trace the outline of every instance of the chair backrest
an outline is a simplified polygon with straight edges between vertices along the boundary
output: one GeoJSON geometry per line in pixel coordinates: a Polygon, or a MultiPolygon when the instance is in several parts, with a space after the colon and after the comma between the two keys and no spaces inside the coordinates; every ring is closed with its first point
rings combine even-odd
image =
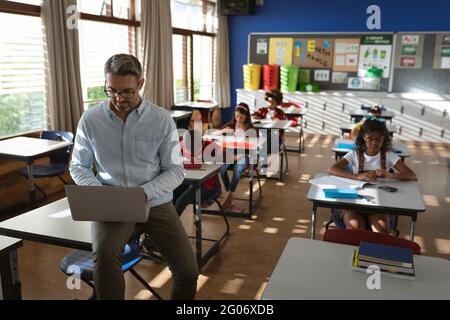
{"type": "Polygon", "coordinates": [[[329,229],[325,232],[323,240],[325,241],[346,244],[350,245],[359,246],[360,242],[362,241],[395,246],[404,248],[408,248],[412,249],[414,254],[419,255],[421,254],[421,249],[420,245],[415,242],[405,239],[385,234],[362,230],[336,229],[329,229]]]}
{"type": "MultiPolygon", "coordinates": [[[[40,137],[42,139],[54,140],[72,142],[74,141],[74,137],[73,133],[66,131],[52,130],[47,131],[42,131],[40,137]]],[[[66,164],[68,163],[72,146],[68,146],[68,147],[64,149],[59,152],[55,152],[54,154],[50,155],[50,159],[51,163],[55,163],[66,164]]]]}

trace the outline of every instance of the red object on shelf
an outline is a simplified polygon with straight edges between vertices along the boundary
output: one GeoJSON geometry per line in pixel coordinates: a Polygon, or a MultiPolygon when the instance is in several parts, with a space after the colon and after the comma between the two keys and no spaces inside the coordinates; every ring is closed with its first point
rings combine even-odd
{"type": "Polygon", "coordinates": [[[263,67],[263,87],[265,91],[269,91],[273,89],[279,89],[279,65],[275,64],[265,64],[263,67]]]}

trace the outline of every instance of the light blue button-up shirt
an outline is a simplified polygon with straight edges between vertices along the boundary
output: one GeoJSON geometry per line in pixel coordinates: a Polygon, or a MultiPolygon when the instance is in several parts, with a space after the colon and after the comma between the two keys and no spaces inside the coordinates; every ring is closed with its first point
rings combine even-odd
{"type": "Polygon", "coordinates": [[[171,201],[173,197],[173,190],[180,185],[184,178],[184,172],[177,130],[175,124],[168,111],[144,100],[137,109],[131,111],[125,123],[111,110],[107,101],[84,112],[79,122],[70,167],[70,173],[76,184],[98,186],[104,185],[119,186],[140,186],[144,189],[151,208],[171,201]],[[93,163],[98,174],[94,175],[93,168],[93,163]]]}

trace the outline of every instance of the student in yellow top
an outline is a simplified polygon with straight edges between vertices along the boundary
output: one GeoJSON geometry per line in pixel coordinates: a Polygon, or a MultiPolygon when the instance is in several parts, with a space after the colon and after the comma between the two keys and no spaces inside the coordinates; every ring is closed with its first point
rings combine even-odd
{"type": "Polygon", "coordinates": [[[378,118],[381,117],[382,112],[382,108],[378,105],[374,105],[369,109],[368,114],[361,119],[361,121],[354,126],[351,132],[351,137],[352,139],[356,139],[360,130],[362,126],[366,120],[374,117],[378,118]]]}
{"type": "MultiPolygon", "coordinates": [[[[374,181],[380,178],[390,178],[400,180],[417,180],[415,173],[407,166],[400,159],[396,154],[391,151],[392,148],[391,139],[383,119],[374,118],[365,120],[355,142],[355,150],[350,151],[330,168],[329,173],[333,175],[354,179],[368,181],[374,181]],[[347,171],[347,167],[351,167],[351,172],[347,171]],[[390,169],[395,169],[394,173],[389,172],[390,169]]],[[[371,229],[376,232],[388,233],[390,229],[389,222],[389,215],[383,214],[362,214],[352,210],[340,210],[339,214],[348,229],[366,229],[366,225],[370,225],[371,229]]]]}

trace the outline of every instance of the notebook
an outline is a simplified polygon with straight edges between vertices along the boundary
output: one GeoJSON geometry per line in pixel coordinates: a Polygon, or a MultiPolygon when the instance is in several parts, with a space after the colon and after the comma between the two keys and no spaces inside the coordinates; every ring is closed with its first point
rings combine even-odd
{"type": "Polygon", "coordinates": [[[359,254],[358,258],[361,260],[389,265],[402,267],[409,268],[413,268],[413,253],[412,249],[380,244],[371,243],[362,241],[359,247],[359,254]]]}
{"type": "Polygon", "coordinates": [[[183,163],[183,167],[186,169],[199,169],[203,166],[202,165],[201,163],[183,162],[183,163]]]}

